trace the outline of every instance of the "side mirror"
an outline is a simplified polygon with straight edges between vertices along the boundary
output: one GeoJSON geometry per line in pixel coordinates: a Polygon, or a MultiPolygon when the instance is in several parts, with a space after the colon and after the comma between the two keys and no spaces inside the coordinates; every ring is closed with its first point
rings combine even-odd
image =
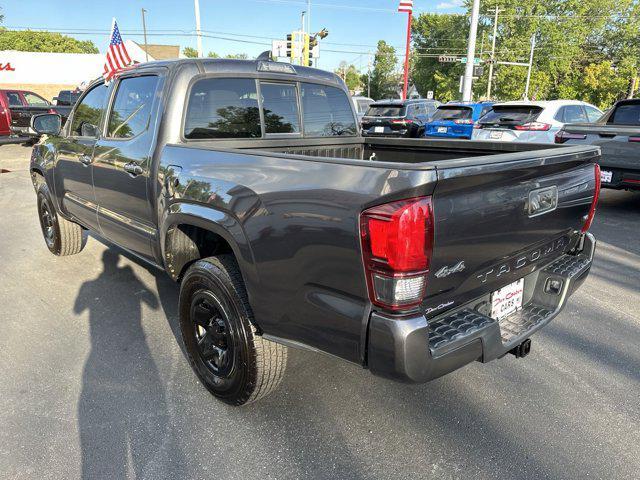
{"type": "Polygon", "coordinates": [[[48,113],[33,116],[31,119],[31,128],[39,134],[55,135],[59,135],[62,125],[62,120],[61,115],[57,114],[48,113]]]}

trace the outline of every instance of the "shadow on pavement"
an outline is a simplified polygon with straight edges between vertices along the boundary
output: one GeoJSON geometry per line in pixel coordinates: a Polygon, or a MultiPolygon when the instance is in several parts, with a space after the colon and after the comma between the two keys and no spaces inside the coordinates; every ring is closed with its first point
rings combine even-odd
{"type": "Polygon", "coordinates": [[[136,478],[152,475],[155,465],[163,463],[154,461],[170,452],[175,462],[178,451],[170,430],[164,387],[146,340],[142,324],[142,304],[156,310],[159,306],[157,298],[136,276],[130,266],[118,267],[119,253],[112,248],[103,252],[103,270],[97,278],[86,282],[81,286],[74,305],[75,314],[89,311],[91,350],[84,367],[82,389],[78,405],[78,417],[82,459],[82,478],[124,478],[132,474],[136,478]]]}

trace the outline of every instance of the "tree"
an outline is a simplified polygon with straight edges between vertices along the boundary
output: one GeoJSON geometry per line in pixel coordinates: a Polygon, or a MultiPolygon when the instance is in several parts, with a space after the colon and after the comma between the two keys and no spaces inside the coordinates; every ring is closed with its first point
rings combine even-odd
{"type": "Polygon", "coordinates": [[[240,53],[238,54],[229,54],[224,57],[227,59],[235,59],[246,60],[248,59],[248,55],[244,53],[240,53]]]}
{"type": "MultiPolygon", "coordinates": [[[[498,6],[500,10],[496,43],[496,57],[498,61],[528,62],[532,35],[536,37],[536,44],[529,96],[538,100],[562,98],[583,99],[604,108],[610,106],[611,102],[626,95],[640,65],[640,3],[636,0],[618,0],[614,3],[603,0],[547,0],[543,3],[535,3],[528,0],[492,0],[484,3],[478,34],[476,57],[488,60],[493,26],[492,9],[498,6]]],[[[466,45],[469,28],[469,18],[465,16],[422,14],[414,22],[412,76],[420,91],[434,90],[438,99],[444,101],[460,98],[458,90],[460,77],[465,71],[462,63],[440,63],[437,56],[446,54],[459,57],[466,57],[466,45]]],[[[523,98],[527,69],[521,66],[495,65],[492,96],[501,100],[511,100],[523,98]]],[[[489,69],[485,68],[482,76],[474,81],[474,98],[485,97],[489,69]]],[[[471,0],[465,0],[465,5],[470,10],[471,0]]]]}
{"type": "Polygon", "coordinates": [[[391,98],[397,96],[397,88],[400,77],[397,73],[397,58],[395,48],[381,39],[378,43],[373,65],[370,84],[371,88],[371,98],[378,99],[391,98]]]}
{"type": "Polygon", "coordinates": [[[0,28],[0,50],[14,50],[32,52],[80,53],[100,53],[92,41],[81,41],[74,38],[57,33],[42,31],[14,31],[0,28]]]}
{"type": "Polygon", "coordinates": [[[342,61],[339,66],[335,71],[345,82],[348,88],[352,93],[360,90],[362,83],[361,79],[361,75],[357,69],[354,65],[348,65],[347,62],[342,61]]]}
{"type": "Polygon", "coordinates": [[[188,58],[196,58],[198,57],[198,53],[196,49],[192,47],[185,47],[183,50],[183,55],[188,58]]]}

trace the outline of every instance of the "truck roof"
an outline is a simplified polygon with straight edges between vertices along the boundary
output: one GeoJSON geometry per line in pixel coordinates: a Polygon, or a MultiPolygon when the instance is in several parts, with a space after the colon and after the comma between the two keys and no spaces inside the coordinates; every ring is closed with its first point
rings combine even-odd
{"type": "Polygon", "coordinates": [[[225,73],[241,75],[247,75],[261,73],[299,79],[303,78],[312,81],[321,81],[335,83],[340,85],[344,84],[343,80],[336,74],[324,70],[268,60],[257,59],[253,60],[198,58],[189,58],[187,59],[165,60],[141,63],[127,69],[127,72],[162,66],[172,69],[176,69],[186,65],[195,64],[205,73],[225,73]]]}

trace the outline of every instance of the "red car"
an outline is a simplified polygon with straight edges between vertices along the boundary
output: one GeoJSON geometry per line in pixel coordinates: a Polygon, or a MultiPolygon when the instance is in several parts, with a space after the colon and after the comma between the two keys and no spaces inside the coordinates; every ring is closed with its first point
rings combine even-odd
{"type": "Polygon", "coordinates": [[[37,114],[44,113],[56,113],[61,115],[64,121],[67,117],[72,107],[60,106],[54,106],[47,100],[33,92],[22,90],[11,90],[5,89],[0,91],[0,136],[7,136],[12,134],[33,136],[34,132],[31,131],[30,126],[31,117],[37,114]]]}

